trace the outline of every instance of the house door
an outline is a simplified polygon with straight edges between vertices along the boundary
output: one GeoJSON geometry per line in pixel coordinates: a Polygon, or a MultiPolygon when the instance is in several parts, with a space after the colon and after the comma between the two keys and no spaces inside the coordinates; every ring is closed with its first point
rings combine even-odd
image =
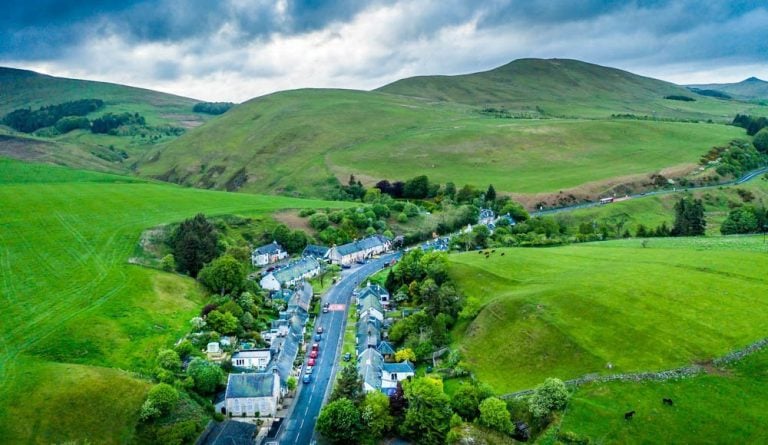
{"type": "Polygon", "coordinates": [[[227,407],[223,406],[221,408],[221,414],[224,415],[226,414],[226,408],[227,407]]]}

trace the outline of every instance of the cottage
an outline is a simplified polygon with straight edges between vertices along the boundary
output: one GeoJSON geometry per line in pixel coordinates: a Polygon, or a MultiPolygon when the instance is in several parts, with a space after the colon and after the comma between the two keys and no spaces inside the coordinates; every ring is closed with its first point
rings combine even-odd
{"type": "Polygon", "coordinates": [[[478,224],[487,225],[494,222],[495,218],[495,215],[492,209],[486,208],[481,208],[479,214],[478,224]]]}
{"type": "Polygon", "coordinates": [[[349,265],[357,261],[360,261],[388,251],[392,248],[392,241],[387,237],[380,235],[374,235],[363,239],[339,246],[335,246],[330,249],[327,254],[327,258],[334,264],[349,265]]]}
{"type": "Polygon", "coordinates": [[[368,281],[368,285],[364,288],[360,290],[357,296],[359,301],[368,296],[369,295],[374,295],[379,301],[383,307],[389,306],[390,296],[387,290],[383,287],[377,284],[372,284],[368,281]]]}
{"type": "Polygon", "coordinates": [[[363,298],[358,297],[358,306],[359,316],[362,317],[367,315],[378,320],[379,322],[383,322],[384,318],[384,311],[377,295],[368,292],[363,298]]]}
{"type": "Polygon", "coordinates": [[[393,389],[397,387],[397,383],[415,375],[415,367],[407,360],[400,363],[383,363],[382,366],[381,389],[386,392],[386,390],[391,388],[393,389]]]}
{"type": "Polygon", "coordinates": [[[252,251],[252,264],[256,267],[260,267],[277,262],[287,257],[288,253],[275,241],[274,242],[257,248],[252,251]]]}
{"type": "Polygon", "coordinates": [[[362,354],[367,349],[373,349],[377,348],[380,341],[381,321],[369,315],[364,315],[358,320],[356,331],[356,341],[358,354],[362,354]]]}
{"type": "Polygon", "coordinates": [[[371,348],[364,351],[358,358],[358,371],[362,378],[363,382],[363,388],[364,392],[379,391],[381,388],[382,380],[381,371],[383,363],[383,357],[374,349],[371,348]]]}
{"type": "Polygon", "coordinates": [[[381,341],[377,349],[382,356],[387,360],[392,360],[396,353],[392,344],[386,341],[381,341]]]}
{"type": "Polygon", "coordinates": [[[260,371],[264,371],[267,367],[272,355],[270,349],[251,349],[235,352],[231,357],[232,365],[238,368],[243,368],[252,369],[260,371]]]}
{"type": "Polygon", "coordinates": [[[271,417],[276,415],[280,396],[280,381],[276,371],[271,372],[230,374],[228,378],[225,400],[226,411],[232,416],[243,417],[271,417]]]}
{"type": "Polygon", "coordinates": [[[303,257],[310,257],[314,258],[318,260],[324,260],[327,256],[329,249],[328,247],[317,245],[308,244],[303,251],[302,254],[303,257]]]}
{"type": "Polygon", "coordinates": [[[262,288],[273,291],[279,291],[284,287],[293,286],[303,280],[316,276],[320,271],[320,263],[315,259],[310,257],[306,257],[292,262],[285,266],[277,270],[271,272],[266,275],[259,281],[262,288]]]}

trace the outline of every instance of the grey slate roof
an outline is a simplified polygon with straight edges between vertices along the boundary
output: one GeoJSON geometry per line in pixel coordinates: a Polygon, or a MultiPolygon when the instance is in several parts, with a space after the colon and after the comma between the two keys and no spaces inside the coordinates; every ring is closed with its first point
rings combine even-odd
{"type": "Polygon", "coordinates": [[[357,324],[356,334],[357,340],[357,349],[358,353],[362,353],[366,349],[370,347],[377,348],[380,336],[380,330],[381,326],[379,321],[372,317],[366,316],[361,317],[357,324]]]}
{"type": "Polygon", "coordinates": [[[358,300],[366,297],[369,295],[373,295],[380,299],[382,295],[389,295],[385,288],[382,287],[377,284],[372,284],[361,289],[358,295],[358,300]]]}
{"type": "Polygon", "coordinates": [[[276,357],[270,362],[269,367],[276,366],[280,378],[281,386],[286,386],[288,377],[290,376],[293,368],[293,364],[298,354],[303,338],[303,328],[307,318],[307,314],[300,310],[296,310],[290,316],[288,321],[289,325],[289,332],[283,340],[276,357]]]}
{"type": "Polygon", "coordinates": [[[239,358],[253,358],[262,356],[264,352],[269,352],[269,349],[253,349],[251,350],[244,350],[236,352],[232,355],[232,359],[239,358]]]}
{"type": "Polygon", "coordinates": [[[368,349],[362,353],[358,359],[358,370],[363,379],[364,382],[375,388],[381,388],[381,370],[383,362],[383,357],[375,349],[368,349]]]}
{"type": "Polygon", "coordinates": [[[270,254],[276,254],[280,251],[285,251],[276,241],[272,241],[274,242],[254,249],[253,253],[257,255],[270,254]]]}
{"type": "Polygon", "coordinates": [[[382,368],[383,372],[390,373],[405,373],[410,372],[412,373],[416,371],[413,366],[410,362],[406,360],[406,361],[399,363],[383,363],[382,368]]]}
{"type": "Polygon", "coordinates": [[[356,241],[339,246],[336,247],[337,251],[340,255],[344,256],[363,250],[372,248],[383,245],[389,241],[388,238],[381,235],[374,235],[369,237],[356,241]]]}
{"type": "Polygon", "coordinates": [[[391,355],[395,354],[395,351],[393,347],[389,342],[385,341],[381,341],[377,349],[381,354],[386,355],[391,355]]]}
{"type": "Polygon", "coordinates": [[[364,297],[359,299],[359,303],[358,305],[361,312],[363,312],[369,309],[375,309],[383,313],[381,302],[379,301],[379,297],[373,294],[369,294],[364,297]]]}
{"type": "Polygon", "coordinates": [[[274,379],[277,378],[273,372],[263,372],[259,373],[229,374],[226,393],[226,398],[241,398],[264,397],[271,397],[273,394],[274,379]]]}
{"type": "Polygon", "coordinates": [[[329,248],[324,246],[308,244],[302,253],[302,256],[309,257],[313,257],[317,259],[324,258],[328,252],[329,248]]]}
{"type": "Polygon", "coordinates": [[[305,257],[290,263],[286,266],[272,273],[276,280],[281,283],[285,283],[294,280],[311,271],[314,269],[319,269],[320,265],[316,259],[309,257],[305,257]]]}

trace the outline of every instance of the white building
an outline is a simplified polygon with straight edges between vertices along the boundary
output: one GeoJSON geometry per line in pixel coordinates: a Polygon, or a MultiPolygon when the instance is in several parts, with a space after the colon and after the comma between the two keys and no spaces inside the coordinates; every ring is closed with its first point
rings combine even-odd
{"type": "Polygon", "coordinates": [[[309,257],[305,257],[290,263],[284,267],[269,273],[260,280],[260,284],[263,289],[277,291],[283,289],[281,288],[295,285],[301,281],[318,275],[320,271],[320,264],[315,258],[309,257]]]}
{"type": "Polygon", "coordinates": [[[381,235],[374,235],[363,239],[339,246],[332,247],[328,252],[327,257],[332,263],[337,264],[348,265],[388,251],[392,248],[392,241],[388,238],[381,235]]]}
{"type": "Polygon", "coordinates": [[[368,293],[363,298],[358,297],[358,302],[359,318],[363,318],[367,315],[378,320],[379,322],[383,322],[384,318],[384,311],[378,296],[368,293]]]}
{"type": "Polygon", "coordinates": [[[274,242],[257,248],[252,251],[252,263],[254,266],[259,267],[274,263],[287,257],[288,253],[275,241],[274,242]]]}
{"type": "Polygon", "coordinates": [[[244,350],[236,352],[232,355],[232,365],[239,368],[244,368],[253,369],[259,371],[264,371],[271,359],[271,353],[269,349],[254,349],[252,350],[244,350]]]}
{"type": "Polygon", "coordinates": [[[276,415],[280,396],[280,379],[276,372],[263,372],[259,373],[229,374],[225,396],[225,405],[227,413],[234,417],[256,417],[272,417],[276,415]]]}
{"type": "Polygon", "coordinates": [[[397,387],[397,383],[415,375],[415,370],[412,364],[407,360],[400,363],[391,363],[383,362],[382,367],[381,388],[385,393],[389,393],[388,389],[397,387]]]}

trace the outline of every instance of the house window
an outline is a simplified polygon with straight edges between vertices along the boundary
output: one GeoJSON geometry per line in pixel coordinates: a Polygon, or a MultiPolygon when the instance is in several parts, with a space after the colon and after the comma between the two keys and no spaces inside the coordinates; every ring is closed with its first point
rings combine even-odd
{"type": "Polygon", "coordinates": [[[392,373],[391,376],[391,380],[396,381],[397,379],[397,375],[396,373],[392,373]]]}

